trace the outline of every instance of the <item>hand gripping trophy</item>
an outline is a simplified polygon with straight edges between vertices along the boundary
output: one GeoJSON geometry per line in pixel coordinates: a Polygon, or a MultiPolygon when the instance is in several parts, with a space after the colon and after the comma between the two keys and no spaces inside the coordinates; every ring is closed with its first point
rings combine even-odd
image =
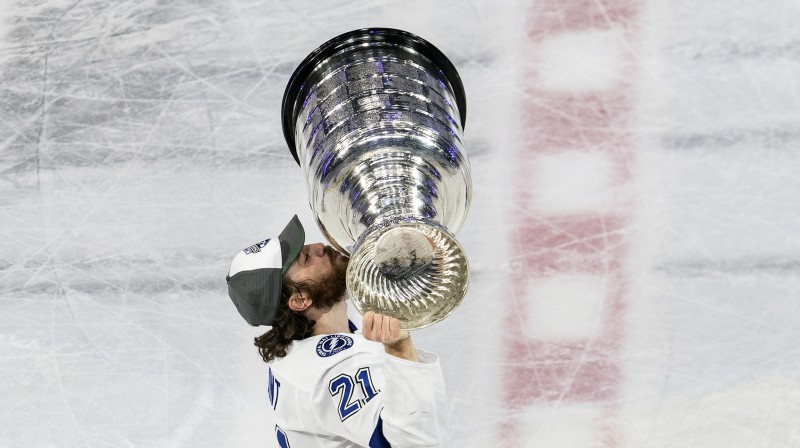
{"type": "Polygon", "coordinates": [[[311,209],[323,234],[336,249],[351,257],[347,271],[347,293],[361,314],[371,310],[398,318],[405,329],[418,329],[443,320],[461,303],[468,285],[468,261],[454,234],[463,224],[471,199],[471,175],[462,137],[467,109],[463,86],[454,65],[434,45],[410,33],[394,29],[374,28],[352,31],[332,39],[307,56],[291,76],[283,98],[282,113],[283,132],[293,156],[304,172],[311,209]]]}

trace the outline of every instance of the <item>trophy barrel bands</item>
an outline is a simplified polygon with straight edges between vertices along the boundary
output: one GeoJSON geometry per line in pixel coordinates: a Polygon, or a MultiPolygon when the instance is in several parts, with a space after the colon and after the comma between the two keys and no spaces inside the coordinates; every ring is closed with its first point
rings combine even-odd
{"type": "Polygon", "coordinates": [[[417,36],[400,30],[378,28],[356,30],[331,39],[305,58],[292,75],[284,95],[282,117],[284,133],[292,154],[303,170],[310,204],[321,230],[335,248],[346,254],[351,252],[357,239],[369,226],[394,216],[432,218],[454,233],[462,226],[471,200],[471,176],[462,138],[466,107],[463,85],[453,65],[436,47],[417,36]]]}
{"type": "Polygon", "coordinates": [[[300,165],[295,138],[295,128],[300,110],[304,103],[300,103],[310,90],[306,84],[309,79],[315,72],[319,72],[329,59],[344,51],[351,50],[359,46],[401,46],[418,53],[434,63],[439,69],[445,80],[449,83],[454,95],[462,129],[466,121],[466,98],[463,85],[457,71],[451,61],[437,48],[423,39],[413,34],[400,30],[388,28],[366,28],[352,31],[333,38],[315,50],[304,59],[291,76],[282,100],[282,126],[285,139],[296,162],[300,165]]]}

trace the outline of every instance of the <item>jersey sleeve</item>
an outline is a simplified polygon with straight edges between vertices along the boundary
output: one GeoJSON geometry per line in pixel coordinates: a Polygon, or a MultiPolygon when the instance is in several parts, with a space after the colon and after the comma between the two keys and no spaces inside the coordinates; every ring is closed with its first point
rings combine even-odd
{"type": "Polygon", "coordinates": [[[383,398],[384,407],[381,415],[383,422],[383,434],[393,447],[442,447],[445,443],[447,423],[447,408],[444,381],[438,356],[417,348],[420,363],[405,360],[387,354],[383,354],[387,386],[383,398]]]}
{"type": "Polygon", "coordinates": [[[331,433],[363,446],[376,447],[442,447],[446,424],[446,403],[443,378],[438,358],[434,355],[418,349],[421,363],[407,361],[383,353],[357,352],[339,362],[326,371],[313,394],[313,408],[323,433],[331,433]]]}

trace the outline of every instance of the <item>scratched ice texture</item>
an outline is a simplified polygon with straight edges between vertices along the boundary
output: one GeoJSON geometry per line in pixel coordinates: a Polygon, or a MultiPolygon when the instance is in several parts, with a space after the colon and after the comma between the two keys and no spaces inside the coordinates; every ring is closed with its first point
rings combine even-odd
{"type": "MultiPolygon", "coordinates": [[[[224,278],[234,252],[279,229],[296,212],[306,224],[309,240],[321,240],[308,207],[303,179],[286,147],[280,125],[280,99],[292,70],[309,51],[339,33],[372,25],[408,29],[434,43],[455,63],[465,83],[468,103],[466,140],[473,171],[474,198],[467,222],[458,235],[470,258],[473,276],[466,301],[450,319],[413,335],[418,345],[440,354],[449,392],[449,446],[628,447],[799,447],[800,443],[800,31],[800,3],[793,0],[748,1],[638,1],[634,31],[614,34],[613,22],[588,24],[613,33],[530,37],[537,14],[566,22],[585,2],[615,14],[615,0],[547,2],[441,1],[310,1],[2,0],[0,10],[0,447],[277,447],[267,402],[265,367],[251,342],[263,329],[248,327],[228,300],[224,278]],[[518,265],[511,255],[552,249],[525,245],[516,228],[519,216],[589,208],[606,196],[576,194],[564,179],[587,179],[588,185],[608,185],[599,165],[578,156],[547,160],[566,171],[529,182],[561,186],[537,204],[521,201],[518,167],[526,153],[527,107],[540,101],[527,86],[538,69],[551,88],[569,92],[622,82],[633,104],[623,128],[634,143],[627,224],[607,237],[623,238],[628,297],[621,319],[614,359],[621,387],[611,396],[589,382],[581,387],[585,406],[562,400],[560,391],[538,391],[551,398],[526,408],[510,408],[514,370],[543,371],[507,349],[508,317],[517,301],[507,284],[518,265]],[[537,67],[531,49],[550,41],[544,55],[559,63],[537,67]],[[631,57],[623,70],[615,66],[619,50],[631,57]],[[590,414],[597,406],[606,409],[601,426],[590,414]],[[581,55],[582,44],[598,50],[581,55]],[[514,425],[516,440],[503,433],[514,425]]],[[[549,337],[586,333],[577,323],[558,320],[559,293],[577,290],[552,281],[546,287],[557,316],[524,333],[549,337]]]]}

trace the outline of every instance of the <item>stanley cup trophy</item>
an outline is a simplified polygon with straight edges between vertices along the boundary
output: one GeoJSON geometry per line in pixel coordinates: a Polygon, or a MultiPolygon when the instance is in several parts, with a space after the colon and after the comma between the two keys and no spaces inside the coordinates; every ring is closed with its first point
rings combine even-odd
{"type": "Polygon", "coordinates": [[[320,229],[334,248],[351,257],[346,275],[348,295],[361,313],[371,310],[398,318],[405,329],[418,329],[443,320],[461,303],[468,285],[468,261],[454,234],[464,222],[471,198],[471,176],[462,136],[466,113],[464,88],[454,66],[436,47],[415,35],[399,30],[379,28],[352,31],[330,40],[309,55],[294,72],[284,93],[282,109],[283,131],[292,154],[304,171],[310,204],[320,229]]]}

